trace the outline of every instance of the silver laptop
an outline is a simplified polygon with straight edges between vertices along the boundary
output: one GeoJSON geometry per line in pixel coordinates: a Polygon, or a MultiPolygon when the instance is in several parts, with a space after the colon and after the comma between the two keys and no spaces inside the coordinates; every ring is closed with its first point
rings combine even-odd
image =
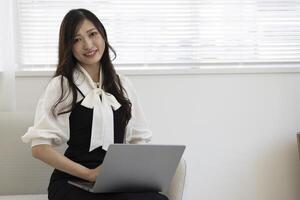
{"type": "Polygon", "coordinates": [[[145,144],[141,145],[135,144],[111,144],[109,147],[103,162],[100,174],[98,176],[95,183],[79,181],[67,181],[71,184],[93,193],[103,193],[126,192],[164,192],[168,189],[185,148],[185,145],[161,145],[145,144]]]}

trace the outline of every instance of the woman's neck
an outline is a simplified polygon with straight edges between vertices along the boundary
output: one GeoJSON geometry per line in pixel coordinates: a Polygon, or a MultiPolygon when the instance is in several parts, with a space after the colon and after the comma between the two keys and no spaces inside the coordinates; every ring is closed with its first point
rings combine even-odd
{"type": "Polygon", "coordinates": [[[81,64],[82,66],[88,73],[94,82],[99,82],[100,77],[99,76],[100,65],[87,65],[89,66],[81,64]]]}

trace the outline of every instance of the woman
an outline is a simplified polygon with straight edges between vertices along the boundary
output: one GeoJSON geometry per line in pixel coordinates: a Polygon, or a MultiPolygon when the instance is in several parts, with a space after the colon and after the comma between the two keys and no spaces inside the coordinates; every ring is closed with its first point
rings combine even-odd
{"type": "Polygon", "coordinates": [[[68,184],[67,180],[81,179],[93,182],[101,171],[101,165],[108,147],[111,143],[147,143],[151,138],[151,133],[146,124],[144,116],[131,83],[124,76],[117,75],[110,58],[109,49],[113,50],[108,42],[106,32],[102,24],[94,14],[84,9],[75,9],[68,12],[62,21],[59,38],[59,60],[56,72],[39,101],[33,126],[29,128],[27,132],[21,139],[25,142],[31,142],[33,156],[55,168],[50,179],[48,190],[48,200],[74,200],[78,199],[87,200],[117,200],[128,199],[159,200],[168,198],[158,193],[119,193],[99,194],[90,193],[68,184]],[[67,142],[68,146],[63,156],[52,147],[63,144],[67,142]]]}

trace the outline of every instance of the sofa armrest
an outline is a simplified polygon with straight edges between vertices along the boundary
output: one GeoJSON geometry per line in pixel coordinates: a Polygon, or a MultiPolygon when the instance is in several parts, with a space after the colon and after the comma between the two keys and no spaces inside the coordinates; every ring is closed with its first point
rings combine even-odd
{"type": "Polygon", "coordinates": [[[0,146],[0,195],[46,194],[50,175],[53,169],[47,165],[33,158],[32,155],[30,145],[22,142],[20,137],[27,131],[28,127],[33,125],[34,114],[29,112],[0,112],[0,131],[1,135],[0,146]]]}
{"type": "Polygon", "coordinates": [[[176,171],[174,176],[172,180],[169,188],[167,194],[169,200],[182,200],[184,188],[185,187],[186,175],[186,161],[183,159],[182,159],[179,164],[176,171]]]}

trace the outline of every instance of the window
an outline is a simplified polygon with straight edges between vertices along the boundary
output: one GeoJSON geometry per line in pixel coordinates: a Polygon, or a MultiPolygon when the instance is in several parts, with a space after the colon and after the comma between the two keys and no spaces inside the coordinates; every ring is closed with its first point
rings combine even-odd
{"type": "Polygon", "coordinates": [[[244,63],[249,64],[262,63],[266,64],[300,62],[300,0],[163,0],[112,0],[63,0],[18,0],[18,20],[19,26],[18,57],[19,65],[23,68],[33,68],[53,67],[57,63],[58,35],[60,22],[69,9],[82,7],[88,9],[95,13],[103,23],[108,33],[108,39],[117,52],[117,59],[113,62],[120,66],[157,66],[161,65],[178,66],[182,64],[199,65],[206,64],[231,65],[244,63]]]}

